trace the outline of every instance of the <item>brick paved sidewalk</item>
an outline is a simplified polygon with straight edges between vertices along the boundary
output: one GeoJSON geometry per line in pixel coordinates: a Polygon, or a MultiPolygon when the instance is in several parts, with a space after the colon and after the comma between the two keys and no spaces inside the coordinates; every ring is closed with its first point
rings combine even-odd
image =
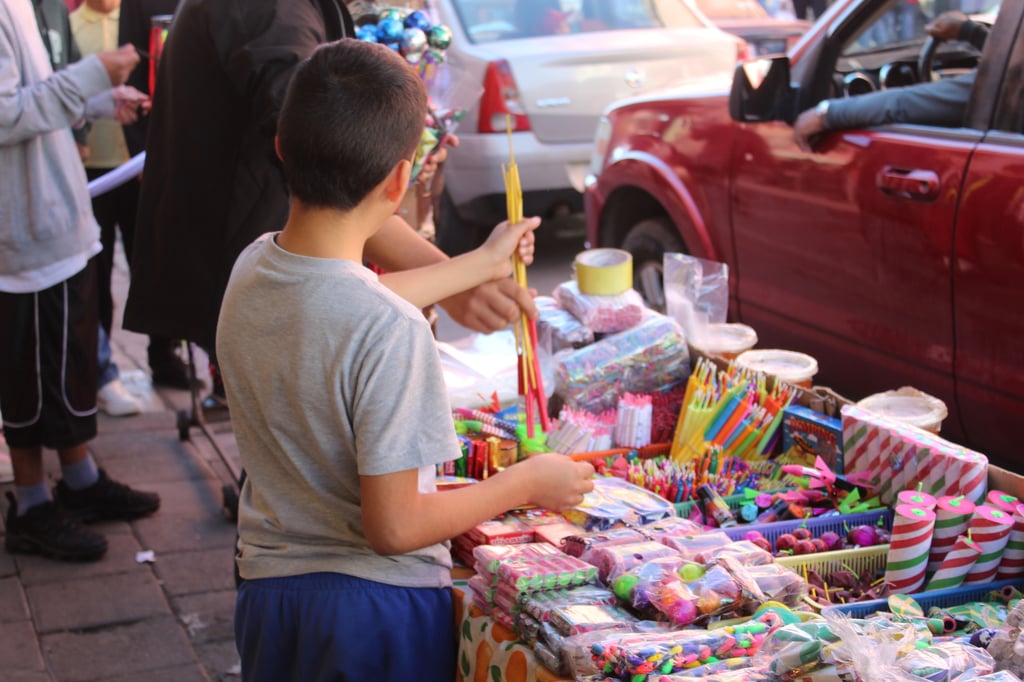
{"type": "MultiPolygon", "coordinates": [[[[114,358],[129,389],[144,401],[146,413],[126,418],[99,417],[98,436],[90,445],[97,460],[116,480],[161,494],[162,507],[154,516],[129,523],[106,523],[95,526],[109,538],[109,553],[98,563],[67,564],[30,556],[12,556],[0,550],[0,679],[17,682],[123,680],[183,682],[238,679],[238,659],[233,640],[234,591],[232,560],[235,530],[222,513],[222,486],[233,481],[213,445],[197,428],[189,429],[187,442],[179,439],[177,411],[190,408],[188,392],[151,389],[146,362],[147,337],[117,329],[113,334],[114,358]],[[153,563],[137,563],[137,552],[153,551],[153,563]]],[[[238,459],[228,421],[211,427],[219,447],[233,463],[238,459]]],[[[118,323],[127,286],[127,273],[122,254],[118,254],[114,286],[118,323]]],[[[52,480],[60,477],[56,453],[43,455],[52,480]]],[[[0,493],[12,489],[11,484],[2,484],[0,493]]]]}

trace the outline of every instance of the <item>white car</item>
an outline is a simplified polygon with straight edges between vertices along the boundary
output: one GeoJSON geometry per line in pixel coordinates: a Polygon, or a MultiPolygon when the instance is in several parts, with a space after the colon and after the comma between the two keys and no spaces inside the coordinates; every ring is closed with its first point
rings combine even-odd
{"type": "Polygon", "coordinates": [[[746,45],[742,39],[716,29],[707,18],[682,0],[437,0],[435,4],[440,20],[451,28],[453,38],[446,55],[451,80],[444,104],[467,109],[456,131],[461,144],[450,151],[444,174],[444,186],[435,220],[440,247],[449,253],[459,253],[479,244],[492,227],[507,216],[502,166],[510,160],[506,120],[511,115],[511,138],[523,190],[524,214],[548,217],[582,210],[582,188],[599,119],[605,108],[618,99],[711,76],[731,74],[746,45]]]}

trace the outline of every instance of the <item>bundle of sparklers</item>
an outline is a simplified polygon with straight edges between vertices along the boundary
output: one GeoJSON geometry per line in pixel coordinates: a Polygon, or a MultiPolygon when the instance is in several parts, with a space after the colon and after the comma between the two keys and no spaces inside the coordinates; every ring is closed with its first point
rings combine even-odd
{"type": "MultiPolygon", "coordinates": [[[[543,432],[550,431],[550,422],[547,412],[547,404],[539,362],[535,351],[537,344],[536,322],[524,312],[520,312],[515,328],[516,345],[518,360],[518,393],[523,402],[527,433],[530,438],[534,437],[535,423],[539,419],[543,432]]],[[[511,226],[523,220],[522,191],[512,143],[510,116],[506,118],[509,140],[509,164],[503,167],[506,192],[508,221],[511,226]]],[[[527,284],[526,266],[520,257],[517,249],[513,256],[513,273],[516,283],[525,288],[527,284]]]]}

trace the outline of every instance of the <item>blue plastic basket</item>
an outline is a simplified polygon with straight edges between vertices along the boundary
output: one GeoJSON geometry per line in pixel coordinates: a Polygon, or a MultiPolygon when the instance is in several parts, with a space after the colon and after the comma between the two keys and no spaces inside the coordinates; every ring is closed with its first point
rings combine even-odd
{"type": "MultiPolygon", "coordinates": [[[[814,517],[806,520],[806,526],[815,538],[830,530],[845,538],[848,529],[861,525],[877,525],[881,519],[883,527],[891,531],[895,512],[891,509],[879,509],[855,514],[814,517]]],[[[802,518],[771,523],[743,525],[722,529],[732,540],[739,540],[750,531],[758,531],[771,543],[774,551],[777,538],[804,525],[802,518]]]]}
{"type": "MultiPolygon", "coordinates": [[[[971,602],[986,601],[990,593],[1008,588],[1015,588],[1024,592],[1024,578],[1006,580],[939,590],[926,591],[908,595],[920,605],[926,614],[932,607],[947,608],[971,602]]],[[[874,613],[889,611],[888,601],[884,599],[828,606],[822,612],[838,611],[855,618],[864,618],[874,613]]]]}

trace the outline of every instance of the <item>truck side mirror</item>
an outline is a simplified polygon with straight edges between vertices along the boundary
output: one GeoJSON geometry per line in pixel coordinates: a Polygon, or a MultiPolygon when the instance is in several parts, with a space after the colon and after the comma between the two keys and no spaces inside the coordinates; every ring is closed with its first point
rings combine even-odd
{"type": "Polygon", "coordinates": [[[749,61],[737,65],[730,95],[729,106],[730,117],[739,122],[757,122],[777,120],[791,121],[795,119],[795,91],[790,82],[789,57],[780,56],[749,61]]]}

